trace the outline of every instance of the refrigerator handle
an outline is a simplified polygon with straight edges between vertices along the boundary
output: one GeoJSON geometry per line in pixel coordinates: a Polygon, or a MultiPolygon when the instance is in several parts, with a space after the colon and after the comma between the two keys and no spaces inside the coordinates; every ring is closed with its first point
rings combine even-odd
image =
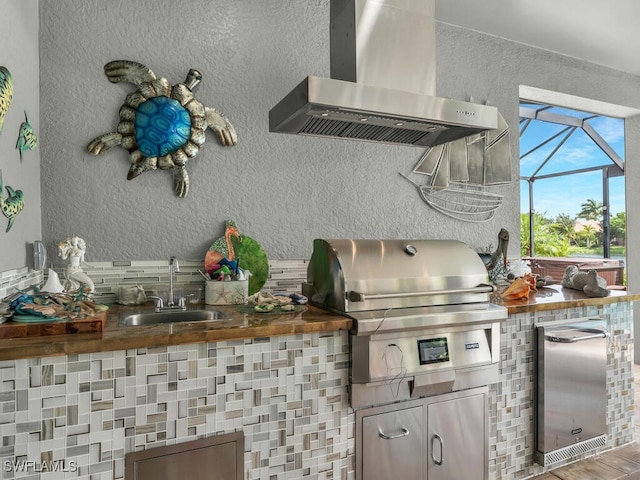
{"type": "Polygon", "coordinates": [[[603,330],[597,329],[582,329],[581,332],[592,333],[592,335],[567,337],[560,337],[553,335],[545,335],[545,339],[552,342],[561,343],[573,343],[600,338],[607,338],[609,335],[609,333],[603,330]]]}

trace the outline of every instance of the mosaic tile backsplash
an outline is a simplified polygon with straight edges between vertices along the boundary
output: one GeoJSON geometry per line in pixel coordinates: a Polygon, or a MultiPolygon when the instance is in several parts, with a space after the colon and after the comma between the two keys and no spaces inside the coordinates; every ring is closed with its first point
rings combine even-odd
{"type": "MultiPolygon", "coordinates": [[[[168,260],[159,261],[134,261],[90,262],[83,266],[83,271],[94,281],[96,292],[96,300],[108,304],[115,303],[118,287],[140,285],[148,292],[167,289],[169,281],[168,276],[168,260]]],[[[308,260],[303,259],[283,260],[274,259],[269,261],[269,274],[263,290],[274,292],[301,293],[301,283],[306,282],[308,260]]],[[[45,280],[45,272],[25,268],[0,273],[0,301],[19,290],[27,289],[33,285],[41,285],[45,280]]],[[[180,271],[176,273],[174,284],[176,289],[188,286],[204,286],[204,281],[199,271],[203,269],[202,260],[180,260],[180,271]]],[[[64,282],[64,266],[58,266],[53,268],[64,282]]]]}
{"type": "MultiPolygon", "coordinates": [[[[116,293],[119,287],[137,285],[143,286],[146,292],[168,288],[168,260],[163,261],[92,262],[82,270],[91,278],[95,285],[98,300],[104,303],[113,303],[116,299],[116,293]]],[[[302,283],[306,281],[308,260],[276,260],[269,260],[269,275],[263,289],[272,292],[300,293],[302,283]]],[[[203,261],[187,260],[179,260],[180,271],[176,273],[174,284],[176,289],[186,286],[204,286],[204,281],[199,271],[203,269],[203,261]]],[[[61,278],[64,278],[63,267],[55,269],[61,278]]]]}
{"type": "Polygon", "coordinates": [[[39,270],[35,270],[25,267],[23,268],[0,272],[0,300],[10,296],[19,290],[28,289],[31,285],[44,283],[43,272],[39,270]]]}

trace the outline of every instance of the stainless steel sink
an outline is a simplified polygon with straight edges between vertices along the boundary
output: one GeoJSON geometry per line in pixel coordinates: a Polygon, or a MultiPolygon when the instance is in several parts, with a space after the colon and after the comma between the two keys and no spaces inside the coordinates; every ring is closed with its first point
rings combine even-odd
{"type": "Polygon", "coordinates": [[[217,320],[221,320],[227,318],[225,314],[218,310],[175,310],[177,311],[155,312],[148,312],[122,315],[120,324],[124,326],[133,326],[150,325],[166,323],[176,323],[193,322],[217,320]]]}

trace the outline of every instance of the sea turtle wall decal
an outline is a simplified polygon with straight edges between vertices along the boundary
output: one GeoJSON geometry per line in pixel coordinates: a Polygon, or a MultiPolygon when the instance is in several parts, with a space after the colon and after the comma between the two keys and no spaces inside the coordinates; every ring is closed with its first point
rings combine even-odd
{"type": "Polygon", "coordinates": [[[37,146],[37,137],[30,122],[29,118],[25,110],[25,120],[20,126],[19,132],[18,139],[16,143],[16,147],[19,151],[20,159],[22,162],[23,158],[23,153],[28,150],[34,150],[37,146]]]}
{"type": "Polygon", "coordinates": [[[128,149],[131,163],[127,178],[131,180],[144,172],[157,169],[173,169],[175,194],[182,198],[188,194],[189,179],[185,166],[188,160],[196,156],[205,142],[205,131],[208,127],[215,133],[219,144],[223,146],[234,146],[238,142],[235,129],[225,116],[213,108],[206,107],[194,97],[193,90],[203,78],[199,70],[191,69],[183,83],[172,86],[166,78],[159,78],[146,66],[136,62],[125,60],[115,60],[104,65],[105,74],[111,83],[127,82],[138,86],[135,91],[127,95],[119,113],[120,120],[116,132],[105,133],[88,143],[87,150],[94,155],[99,155],[118,145],[128,149]]]}
{"type": "Polygon", "coordinates": [[[11,103],[13,95],[13,80],[10,72],[5,66],[0,66],[0,133],[2,132],[5,116],[11,103]]]}
{"type": "Polygon", "coordinates": [[[7,184],[6,189],[9,196],[5,200],[3,191],[4,187],[2,177],[2,172],[0,169],[0,209],[4,215],[9,221],[5,231],[9,232],[14,223],[16,216],[23,210],[25,203],[24,194],[22,190],[15,190],[7,184]]]}

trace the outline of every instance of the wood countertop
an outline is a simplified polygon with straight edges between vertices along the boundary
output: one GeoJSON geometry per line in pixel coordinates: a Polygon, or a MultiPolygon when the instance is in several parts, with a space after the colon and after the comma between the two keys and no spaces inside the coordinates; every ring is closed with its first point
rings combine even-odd
{"type": "Polygon", "coordinates": [[[0,339],[0,360],[6,360],[85,353],[102,352],[140,348],[199,343],[231,340],[347,330],[351,328],[353,322],[349,318],[324,311],[312,306],[307,306],[304,312],[278,314],[266,313],[240,313],[237,306],[200,306],[196,308],[220,310],[227,315],[226,319],[185,323],[170,323],[142,326],[120,326],[121,316],[128,314],[153,311],[153,305],[143,306],[131,306],[111,305],[102,332],[9,339],[0,339]]]}
{"type": "Polygon", "coordinates": [[[609,297],[589,297],[581,291],[562,287],[561,285],[553,285],[540,288],[535,292],[531,292],[528,298],[520,300],[503,301],[498,294],[492,296],[492,302],[506,306],[509,314],[513,314],[527,312],[544,311],[585,306],[592,306],[617,303],[620,302],[631,302],[640,300],[640,294],[631,294],[623,290],[611,290],[609,297]]]}
{"type": "MultiPolygon", "coordinates": [[[[232,340],[348,330],[352,328],[352,319],[322,310],[313,306],[307,306],[304,312],[279,314],[241,313],[236,306],[203,306],[199,308],[222,310],[228,318],[220,320],[186,323],[172,323],[143,326],[120,326],[121,315],[153,310],[153,306],[129,306],[112,305],[109,310],[103,331],[99,333],[87,333],[8,339],[0,339],[0,360],[7,360],[122,350],[232,340]]],[[[504,302],[497,294],[491,301],[507,307],[509,314],[607,304],[640,300],[640,294],[630,294],[625,291],[612,291],[609,297],[591,298],[578,291],[555,285],[531,293],[528,299],[504,302]]]]}

